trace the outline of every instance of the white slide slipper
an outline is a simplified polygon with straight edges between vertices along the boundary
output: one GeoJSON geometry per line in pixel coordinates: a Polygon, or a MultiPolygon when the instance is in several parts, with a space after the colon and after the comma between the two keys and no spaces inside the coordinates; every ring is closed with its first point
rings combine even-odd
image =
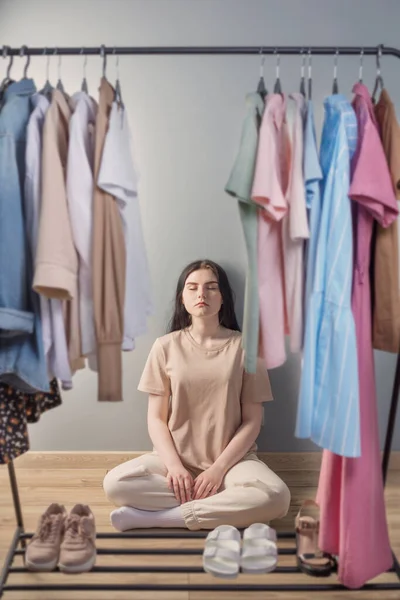
{"type": "Polygon", "coordinates": [[[240,533],[235,527],[228,525],[221,525],[208,534],[205,541],[205,548],[203,554],[203,570],[216,577],[227,578],[236,578],[239,572],[241,539],[240,533]]]}
{"type": "Polygon", "coordinates": [[[254,574],[259,574],[272,572],[276,568],[278,560],[278,552],[276,542],[277,538],[276,531],[267,525],[262,523],[254,523],[245,530],[243,534],[243,539],[241,559],[241,569],[243,573],[254,574]]]}

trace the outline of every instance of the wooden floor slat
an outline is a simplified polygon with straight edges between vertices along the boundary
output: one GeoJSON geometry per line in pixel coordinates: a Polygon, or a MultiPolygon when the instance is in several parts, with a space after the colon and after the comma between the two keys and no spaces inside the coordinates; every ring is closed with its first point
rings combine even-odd
{"type": "MultiPolygon", "coordinates": [[[[68,510],[78,501],[91,505],[96,518],[97,530],[103,532],[113,532],[109,520],[110,506],[105,499],[102,489],[102,481],[105,473],[116,465],[135,456],[133,453],[28,453],[15,462],[26,530],[33,531],[42,512],[50,503],[56,501],[64,504],[68,510]]],[[[322,582],[301,574],[276,573],[255,578],[243,575],[231,583],[232,592],[198,592],[192,591],[156,592],[152,591],[122,592],[53,592],[7,592],[3,598],[18,600],[106,600],[203,600],[307,600],[311,598],[329,600],[391,600],[400,600],[400,591],[331,592],[322,594],[318,592],[242,592],[234,590],[234,586],[243,583],[277,584],[322,582]]],[[[279,530],[292,530],[295,515],[303,499],[315,496],[321,455],[308,453],[304,454],[284,454],[260,455],[289,485],[292,495],[292,502],[288,516],[283,520],[273,524],[279,530]]],[[[221,581],[202,573],[94,573],[72,576],[57,573],[43,574],[13,573],[8,580],[10,584],[25,584],[53,582],[108,584],[115,582],[128,583],[215,584],[221,581]]],[[[201,567],[201,556],[176,556],[164,554],[159,556],[145,555],[98,555],[97,565],[142,566],[176,566],[201,567]]],[[[391,465],[386,492],[388,519],[393,549],[400,557],[400,514],[398,510],[400,498],[400,459],[395,452],[391,465]]],[[[4,561],[15,527],[15,520],[6,466],[0,466],[0,565],[4,561]]],[[[102,548],[120,547],[149,549],[154,548],[203,548],[203,539],[128,539],[124,540],[100,539],[97,545],[102,548]]],[[[295,566],[295,557],[283,555],[279,560],[279,566],[295,566]]],[[[396,582],[395,574],[385,574],[373,581],[396,582]]],[[[280,548],[290,548],[294,546],[294,540],[280,540],[280,548]]],[[[22,557],[16,557],[14,567],[22,566],[22,557]]],[[[336,582],[336,576],[332,576],[322,583],[336,582]]]]}

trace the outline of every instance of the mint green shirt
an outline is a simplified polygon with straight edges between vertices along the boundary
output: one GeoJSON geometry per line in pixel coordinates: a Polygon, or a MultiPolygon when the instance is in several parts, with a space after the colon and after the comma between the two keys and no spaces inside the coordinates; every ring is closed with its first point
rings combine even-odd
{"type": "Polygon", "coordinates": [[[258,351],[259,333],[259,306],[258,283],[257,234],[257,206],[251,201],[251,197],[258,145],[259,129],[264,108],[264,103],[259,93],[249,93],[246,97],[246,113],[242,128],[241,138],[238,152],[225,191],[239,201],[239,211],[245,239],[248,259],[248,267],[246,279],[243,326],[243,347],[245,354],[245,370],[250,373],[256,373],[258,351]]]}

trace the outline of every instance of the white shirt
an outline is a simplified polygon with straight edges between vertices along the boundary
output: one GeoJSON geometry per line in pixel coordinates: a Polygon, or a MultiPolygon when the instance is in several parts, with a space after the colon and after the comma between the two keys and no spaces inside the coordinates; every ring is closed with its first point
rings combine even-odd
{"type": "Polygon", "coordinates": [[[135,346],[135,338],[147,332],[147,317],[153,313],[153,306],[147,257],[142,229],[138,196],[138,179],[132,155],[129,126],[125,110],[118,107],[118,103],[114,102],[111,111],[108,131],[106,136],[98,180],[99,187],[111,194],[117,199],[124,229],[126,248],[126,284],[124,318],[124,331],[123,350],[133,350],[135,346]]]}
{"type": "MultiPolygon", "coordinates": [[[[97,103],[84,92],[79,92],[73,95],[71,101],[74,111],[70,120],[70,131],[67,170],[67,197],[74,244],[78,253],[79,265],[78,269],[80,322],[82,351],[82,356],[89,356],[96,353],[96,341],[94,319],[92,280],[92,259],[93,186],[94,144],[95,123],[97,108],[97,103]]],[[[95,366],[91,357],[90,363],[91,367],[95,366]]]]}
{"type": "MultiPolygon", "coordinates": [[[[35,106],[28,123],[26,135],[26,150],[25,157],[26,167],[24,187],[24,200],[27,235],[34,264],[38,239],[41,199],[41,177],[42,135],[44,120],[49,104],[48,100],[40,94],[35,94],[32,98],[35,106]]],[[[61,380],[63,389],[72,389],[72,376],[69,362],[68,351],[64,321],[62,300],[50,299],[40,296],[40,305],[44,351],[47,363],[49,378],[55,377],[61,380]]]]}

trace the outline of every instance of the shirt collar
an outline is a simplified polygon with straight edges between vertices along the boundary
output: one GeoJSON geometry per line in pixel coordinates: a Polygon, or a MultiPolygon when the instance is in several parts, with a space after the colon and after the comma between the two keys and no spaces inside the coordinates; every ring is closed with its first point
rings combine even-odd
{"type": "Polygon", "coordinates": [[[338,110],[342,109],[349,106],[349,103],[347,99],[344,95],[340,94],[334,94],[325,98],[324,103],[325,107],[327,108],[331,107],[338,110]]]}
{"type": "Polygon", "coordinates": [[[392,107],[393,103],[387,90],[384,87],[381,92],[379,99],[376,105],[376,107],[382,106],[386,108],[387,107],[392,107]]]}
{"type": "Polygon", "coordinates": [[[316,140],[314,116],[313,104],[311,100],[309,100],[307,106],[307,110],[306,123],[304,135],[304,173],[306,181],[310,181],[322,179],[322,173],[319,160],[316,140]]]}
{"type": "Polygon", "coordinates": [[[16,96],[29,96],[36,92],[36,88],[33,79],[23,79],[19,81],[11,83],[6,89],[4,93],[4,101],[7,102],[11,97],[16,96]]]}
{"type": "Polygon", "coordinates": [[[263,113],[264,107],[264,102],[262,98],[259,93],[255,92],[251,92],[246,95],[246,106],[251,110],[257,110],[260,115],[264,114],[263,113]]]}
{"type": "Polygon", "coordinates": [[[43,112],[47,110],[50,104],[47,98],[43,95],[39,93],[34,93],[31,99],[34,109],[39,109],[43,112]]]}
{"type": "Polygon", "coordinates": [[[54,89],[52,94],[52,104],[56,104],[61,113],[62,113],[67,121],[68,121],[71,115],[71,109],[69,104],[69,100],[59,89],[54,89]]]}
{"type": "Polygon", "coordinates": [[[304,110],[306,103],[305,97],[301,93],[297,92],[293,92],[295,93],[291,93],[289,97],[295,102],[297,106],[300,111],[304,111],[304,110]]]}
{"type": "Polygon", "coordinates": [[[272,115],[274,121],[278,129],[280,129],[284,120],[285,116],[286,108],[286,98],[284,94],[275,94],[275,93],[268,96],[267,103],[267,108],[272,115]]]}
{"type": "MultiPolygon", "coordinates": [[[[371,97],[368,88],[363,84],[358,82],[354,85],[352,90],[356,97],[361,98],[364,102],[369,114],[372,121],[376,124],[374,109],[371,97]]],[[[352,105],[357,106],[357,103],[352,105]]],[[[353,102],[354,104],[354,99],[353,102]]]]}
{"type": "Polygon", "coordinates": [[[352,90],[354,94],[363,98],[372,109],[372,103],[369,91],[367,87],[363,84],[360,82],[358,82],[354,85],[352,90]]]}

